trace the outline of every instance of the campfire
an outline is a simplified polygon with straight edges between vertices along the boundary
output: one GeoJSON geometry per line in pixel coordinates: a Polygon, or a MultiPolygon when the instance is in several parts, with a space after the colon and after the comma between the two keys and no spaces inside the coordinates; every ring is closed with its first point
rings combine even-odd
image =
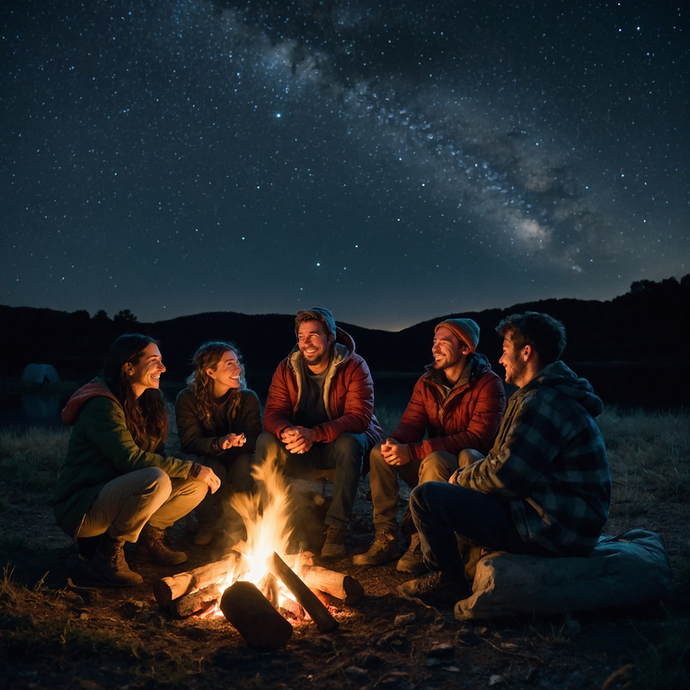
{"type": "Polygon", "coordinates": [[[363,597],[363,589],[360,583],[350,576],[316,566],[310,553],[287,554],[292,528],[290,524],[291,504],[290,488],[282,474],[272,465],[266,463],[254,469],[254,476],[261,490],[255,494],[236,494],[232,499],[233,506],[244,522],[247,537],[220,560],[183,573],[161,579],[154,584],[154,594],[158,604],[178,617],[224,615],[250,645],[261,649],[274,649],[285,645],[292,635],[293,625],[310,618],[322,634],[337,629],[338,623],[328,608],[325,593],[352,606],[363,597]]]}

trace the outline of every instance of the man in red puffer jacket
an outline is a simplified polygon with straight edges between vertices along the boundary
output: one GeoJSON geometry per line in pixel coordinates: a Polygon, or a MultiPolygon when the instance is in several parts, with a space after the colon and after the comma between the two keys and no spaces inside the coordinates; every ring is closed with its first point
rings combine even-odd
{"type": "MultiPolygon", "coordinates": [[[[399,495],[398,474],[412,488],[426,481],[446,481],[458,467],[458,454],[466,448],[481,448],[485,454],[491,448],[505,408],[505,392],[501,380],[492,370],[487,358],[475,351],[479,340],[479,327],[472,319],[448,319],[436,325],[432,349],[434,361],[416,384],[410,401],[398,426],[387,440],[373,449],[370,458],[370,482],[374,513],[375,538],[369,550],[352,558],[355,565],[379,565],[399,556],[397,519],[399,495]]],[[[398,562],[397,569],[404,572],[426,572],[421,553],[419,536],[415,533],[406,552],[398,562]]]]}
{"type": "Polygon", "coordinates": [[[287,358],[280,363],[272,378],[264,413],[263,432],[256,441],[256,463],[275,462],[287,476],[301,476],[310,468],[334,470],[333,499],[325,518],[328,528],[320,556],[330,558],[345,556],[345,539],[364,460],[373,446],[382,439],[382,431],[374,414],[374,395],[372,378],[365,360],[356,353],[353,338],[336,325],[331,311],[318,306],[297,313],[295,324],[297,343],[287,358]]]}

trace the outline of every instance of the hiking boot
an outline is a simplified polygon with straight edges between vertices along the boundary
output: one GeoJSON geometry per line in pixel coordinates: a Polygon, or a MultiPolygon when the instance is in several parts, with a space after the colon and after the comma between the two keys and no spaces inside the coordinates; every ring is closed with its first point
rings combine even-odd
{"type": "Polygon", "coordinates": [[[412,534],[410,545],[398,562],[396,567],[398,571],[410,573],[427,573],[428,569],[423,560],[421,549],[419,533],[412,534]]]}
{"type": "Polygon", "coordinates": [[[383,564],[399,556],[397,540],[397,534],[390,530],[386,529],[377,529],[375,535],[374,540],[367,552],[353,556],[353,564],[370,566],[383,564]]]}
{"type": "Polygon", "coordinates": [[[198,526],[193,540],[195,545],[207,545],[213,540],[215,523],[208,521],[203,521],[198,523],[198,526]]]}
{"type": "Polygon", "coordinates": [[[135,552],[136,558],[143,561],[148,561],[156,563],[160,565],[177,565],[187,560],[187,555],[183,552],[170,550],[164,542],[165,531],[151,526],[147,523],[142,530],[136,545],[135,552]]]}
{"type": "Polygon", "coordinates": [[[321,557],[326,558],[340,558],[346,555],[345,544],[346,530],[337,528],[330,525],[327,530],[325,542],[321,550],[321,557]]]}
{"type": "Polygon", "coordinates": [[[410,599],[417,599],[437,603],[454,603],[467,597],[471,591],[466,580],[461,581],[454,577],[445,576],[440,572],[435,572],[430,575],[401,584],[398,588],[399,596],[410,599]]]}
{"type": "Polygon", "coordinates": [[[124,555],[124,541],[113,538],[105,532],[99,539],[99,544],[93,557],[88,563],[87,568],[91,575],[110,587],[126,587],[139,585],[143,583],[143,577],[129,568],[124,555]]]}

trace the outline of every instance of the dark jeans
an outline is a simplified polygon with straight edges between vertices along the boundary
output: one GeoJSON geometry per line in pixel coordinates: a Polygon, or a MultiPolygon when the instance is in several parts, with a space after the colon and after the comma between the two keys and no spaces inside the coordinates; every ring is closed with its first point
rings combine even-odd
{"type": "Polygon", "coordinates": [[[234,516],[234,510],[230,508],[230,501],[232,494],[237,493],[252,492],[254,488],[254,480],[251,473],[254,462],[254,455],[243,453],[229,458],[205,456],[201,458],[203,464],[212,468],[221,481],[221,487],[214,495],[209,491],[204,499],[196,509],[196,516],[199,521],[207,521],[212,522],[216,519],[217,507],[221,506],[234,516]]]}
{"type": "Polygon", "coordinates": [[[540,556],[554,555],[538,545],[524,541],[516,528],[508,503],[501,498],[482,493],[457,485],[440,482],[426,482],[416,487],[410,494],[410,509],[415,524],[419,532],[421,546],[425,561],[431,569],[451,573],[461,572],[463,568],[461,556],[459,555],[456,534],[475,545],[518,554],[530,554],[540,556]]]}
{"type": "Polygon", "coordinates": [[[299,477],[307,475],[310,467],[334,470],[333,487],[333,500],[325,518],[326,524],[341,529],[347,529],[356,495],[364,454],[369,451],[369,442],[364,434],[343,433],[332,443],[315,443],[307,453],[299,455],[289,453],[282,442],[271,433],[263,432],[257,440],[256,452],[257,464],[263,461],[276,462],[287,476],[299,477]]]}

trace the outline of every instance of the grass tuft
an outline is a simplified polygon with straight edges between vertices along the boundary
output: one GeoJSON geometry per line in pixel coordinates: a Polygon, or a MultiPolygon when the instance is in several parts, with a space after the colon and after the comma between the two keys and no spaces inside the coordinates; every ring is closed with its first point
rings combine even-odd
{"type": "Polygon", "coordinates": [[[69,436],[69,429],[48,429],[31,427],[24,430],[8,429],[0,430],[0,475],[6,485],[23,492],[48,490],[56,485],[61,459],[66,453],[69,436]]]}

